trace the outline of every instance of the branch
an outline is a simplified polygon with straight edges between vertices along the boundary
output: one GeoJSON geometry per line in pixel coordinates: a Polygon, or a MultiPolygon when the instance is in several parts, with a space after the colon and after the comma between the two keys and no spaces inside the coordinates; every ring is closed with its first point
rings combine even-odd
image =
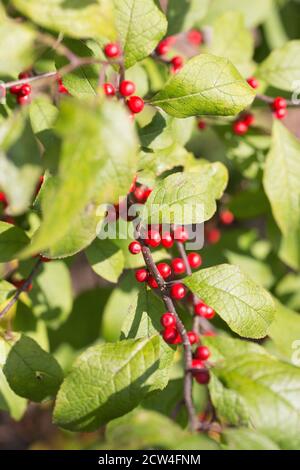
{"type": "Polygon", "coordinates": [[[187,409],[189,420],[189,425],[192,431],[197,430],[198,420],[192,397],[192,386],[193,378],[191,370],[192,362],[192,348],[185,328],[175,308],[173,301],[170,296],[168,287],[164,280],[160,274],[152,257],[151,251],[148,246],[145,245],[144,238],[140,235],[139,240],[142,247],[142,254],[146,265],[151,274],[155,279],[159,287],[160,293],[168,312],[172,312],[176,319],[176,326],[181,337],[184,351],[184,401],[187,409]]]}
{"type": "Polygon", "coordinates": [[[16,292],[12,298],[8,303],[3,310],[0,311],[0,319],[5,316],[17,301],[22,293],[25,292],[32,282],[33,279],[37,273],[41,265],[42,261],[40,258],[34,266],[30,274],[27,279],[24,283],[20,288],[18,288],[16,292]]]}
{"type": "MultiPolygon", "coordinates": [[[[257,94],[255,98],[271,106],[274,101],[274,98],[267,95],[261,94],[257,94]]],[[[300,99],[298,100],[290,100],[286,99],[286,102],[288,106],[292,106],[296,107],[300,106],[300,99]]]]}

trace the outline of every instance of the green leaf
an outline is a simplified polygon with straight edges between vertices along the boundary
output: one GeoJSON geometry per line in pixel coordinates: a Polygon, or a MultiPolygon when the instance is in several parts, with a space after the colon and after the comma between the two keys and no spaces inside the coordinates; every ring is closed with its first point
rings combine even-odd
{"type": "Polygon", "coordinates": [[[91,431],[115,418],[121,416],[135,408],[144,397],[150,392],[160,388],[156,378],[161,364],[160,355],[162,339],[158,335],[144,338],[103,344],[90,348],[77,359],[70,373],[66,378],[58,394],[54,414],[54,422],[63,428],[75,431],[91,431]]]}
{"type": "Polygon", "coordinates": [[[249,0],[239,0],[238,2],[235,0],[210,0],[208,11],[206,16],[203,21],[204,24],[208,24],[216,18],[228,11],[237,11],[242,13],[246,21],[247,26],[250,27],[256,26],[264,21],[268,17],[270,10],[272,6],[272,0],[265,0],[262,2],[259,0],[252,0],[250,3],[249,0]]]}
{"type": "Polygon", "coordinates": [[[272,144],[270,152],[267,156],[263,181],[265,190],[271,204],[272,210],[275,220],[288,244],[291,254],[289,258],[292,267],[300,268],[300,189],[299,185],[300,171],[300,143],[291,132],[286,129],[282,124],[275,120],[273,125],[272,144]]]}
{"type": "Polygon", "coordinates": [[[240,428],[238,429],[228,429],[224,430],[222,434],[222,438],[225,442],[226,446],[226,449],[231,450],[281,450],[273,441],[263,434],[259,433],[255,430],[244,428],[240,428]]]}
{"type": "Polygon", "coordinates": [[[115,38],[115,32],[113,20],[113,6],[110,0],[77,1],[73,0],[67,2],[64,0],[12,0],[12,4],[24,15],[28,17],[37,24],[41,26],[59,33],[64,33],[69,36],[77,38],[84,38],[104,36],[112,39],[115,38]]]}
{"type": "Polygon", "coordinates": [[[238,266],[245,272],[247,272],[248,276],[255,282],[264,287],[268,289],[274,284],[275,279],[270,266],[262,261],[246,255],[233,252],[228,250],[226,253],[226,258],[228,259],[229,263],[238,266]]]}
{"type": "Polygon", "coordinates": [[[300,358],[298,353],[300,345],[300,315],[282,304],[278,301],[276,301],[276,316],[270,328],[269,335],[275,344],[279,352],[284,355],[287,359],[295,365],[300,366],[300,358]]]}
{"type": "Polygon", "coordinates": [[[178,449],[201,450],[201,449],[214,450],[218,449],[218,445],[214,441],[202,434],[194,435],[182,429],[171,419],[158,413],[151,411],[137,409],[123,417],[113,421],[107,426],[105,447],[103,448],[112,450],[129,449],[135,450],[140,449],[178,449]]]}
{"type": "Polygon", "coordinates": [[[8,355],[3,371],[10,386],[14,392],[20,396],[37,402],[41,401],[49,396],[55,395],[62,381],[63,377],[62,370],[54,358],[50,354],[45,352],[35,341],[28,337],[23,335],[12,347],[8,355]]]}
{"type": "Polygon", "coordinates": [[[168,26],[167,36],[176,34],[188,30],[193,26],[200,20],[201,20],[206,13],[209,4],[209,0],[202,0],[200,3],[199,0],[168,0],[167,12],[168,26]]]}
{"type": "Polygon", "coordinates": [[[58,261],[53,261],[48,263],[43,263],[43,268],[35,279],[32,290],[30,293],[30,298],[32,301],[32,310],[35,315],[46,323],[48,327],[56,329],[67,319],[72,309],[73,297],[70,273],[65,263],[58,261]]]}
{"type": "Polygon", "coordinates": [[[6,194],[9,203],[8,212],[12,215],[18,215],[24,213],[30,205],[35,194],[37,184],[42,171],[42,166],[41,153],[34,135],[29,120],[21,113],[17,113],[1,124],[0,149],[0,185],[6,194]]]}
{"type": "Polygon", "coordinates": [[[0,262],[7,262],[17,257],[17,253],[18,253],[28,245],[29,239],[23,230],[15,226],[5,222],[0,221],[0,262]]]}
{"type": "Polygon", "coordinates": [[[266,336],[275,313],[274,303],[270,294],[244,274],[239,267],[224,264],[217,266],[201,270],[186,278],[183,282],[189,288],[200,298],[217,312],[235,333],[248,338],[261,338],[266,336]]]}
{"type": "Polygon", "coordinates": [[[0,55],[0,74],[7,74],[11,75],[16,74],[30,66],[33,61],[33,57],[35,34],[34,30],[27,25],[24,25],[10,19],[6,15],[3,6],[0,4],[0,40],[1,44],[0,55]]]}
{"type": "Polygon", "coordinates": [[[162,90],[152,98],[151,103],[155,106],[161,108],[169,114],[176,117],[181,118],[200,115],[212,115],[227,116],[236,115],[251,104],[254,98],[255,93],[232,64],[226,59],[208,54],[201,54],[189,60],[182,70],[175,75],[171,77],[162,90]]]}
{"type": "Polygon", "coordinates": [[[10,283],[5,280],[0,280],[0,306],[12,297],[12,296],[15,292],[16,289],[14,285],[10,283]]]}
{"type": "Polygon", "coordinates": [[[142,222],[152,221],[158,223],[170,223],[183,224],[201,223],[211,218],[216,210],[216,200],[221,197],[227,184],[228,178],[227,170],[221,163],[217,163],[203,165],[195,172],[176,173],[169,176],[164,179],[157,184],[147,202],[142,217],[142,222]]]}
{"type": "Polygon", "coordinates": [[[246,28],[243,14],[237,11],[230,11],[217,18],[213,25],[212,36],[212,40],[207,47],[207,52],[218,56],[225,57],[231,61],[244,76],[251,73],[251,62],[254,50],[254,38],[250,31],[246,28]]]}
{"type": "Polygon", "coordinates": [[[125,67],[128,68],[147,57],[155,48],[166,32],[167,28],[167,22],[165,16],[156,5],[155,1],[151,0],[114,0],[116,15],[116,25],[122,46],[125,59],[125,67]]]}
{"type": "Polygon", "coordinates": [[[30,105],[29,112],[30,119],[32,128],[34,133],[38,136],[43,132],[47,130],[52,128],[57,116],[58,112],[58,108],[52,104],[51,99],[46,95],[40,95],[35,98],[30,105]]]}
{"type": "MultiPolygon", "coordinates": [[[[300,378],[300,369],[287,363],[281,362],[267,353],[262,347],[249,342],[220,337],[207,339],[205,341],[212,351],[212,360],[215,364],[212,373],[223,387],[224,391],[229,390],[234,392],[244,404],[249,415],[249,423],[250,427],[263,434],[282,449],[299,449],[300,435],[300,406],[299,402],[300,378]]],[[[230,409],[233,403],[224,401],[225,394],[214,395],[214,380],[209,386],[213,403],[221,420],[229,423],[230,409]]]]}
{"type": "Polygon", "coordinates": [[[275,289],[276,296],[280,298],[284,304],[286,306],[292,309],[296,310],[300,310],[300,275],[295,274],[290,272],[283,277],[276,286],[276,291],[275,289]]]}
{"type": "Polygon", "coordinates": [[[118,280],[123,271],[124,267],[124,256],[122,251],[112,240],[106,239],[103,240],[96,238],[94,242],[87,248],[86,253],[89,262],[92,268],[98,275],[107,280],[116,284],[118,280]]]}
{"type": "Polygon", "coordinates": [[[257,76],[261,77],[265,81],[270,85],[277,88],[288,91],[294,91],[298,89],[300,69],[300,40],[293,40],[288,42],[278,49],[274,50],[260,65],[258,69],[257,76]]]}
{"type": "Polygon", "coordinates": [[[120,103],[104,101],[96,106],[74,100],[65,100],[62,105],[56,129],[62,140],[62,146],[58,174],[58,185],[51,190],[43,204],[43,211],[44,217],[40,227],[33,237],[31,247],[22,253],[24,257],[50,248],[60,241],[69,233],[71,225],[76,222],[83,211],[90,213],[94,211],[96,204],[117,202],[118,197],[127,193],[136,171],[137,149],[137,142],[133,127],[129,121],[127,114],[120,103]],[[82,136],[78,142],[78,135],[82,136]]]}

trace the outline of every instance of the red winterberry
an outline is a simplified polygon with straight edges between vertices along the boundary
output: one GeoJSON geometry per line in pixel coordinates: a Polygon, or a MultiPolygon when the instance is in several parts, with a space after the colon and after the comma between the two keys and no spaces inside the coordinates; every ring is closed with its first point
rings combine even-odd
{"type": "Polygon", "coordinates": [[[172,327],[168,328],[166,328],[163,332],[163,339],[169,344],[178,344],[180,341],[180,337],[178,332],[176,328],[172,327]]]}
{"type": "Polygon", "coordinates": [[[282,97],[276,97],[273,102],[272,105],[273,110],[276,111],[280,109],[284,109],[287,108],[287,100],[282,97]]]}
{"type": "Polygon", "coordinates": [[[232,212],[231,211],[227,209],[228,210],[222,210],[220,213],[220,220],[222,224],[226,225],[230,225],[232,224],[234,220],[234,216],[232,212]]]}
{"type": "Polygon", "coordinates": [[[10,88],[10,92],[11,94],[18,95],[20,92],[22,85],[15,85],[11,87],[10,88]]]}
{"type": "Polygon", "coordinates": [[[30,104],[31,100],[31,99],[30,95],[26,95],[24,96],[18,95],[17,97],[17,101],[20,106],[21,106],[25,105],[30,104]]]}
{"type": "Polygon", "coordinates": [[[200,346],[196,349],[195,356],[196,358],[200,360],[205,361],[210,357],[210,352],[208,347],[204,346],[200,346]]]}
{"type": "Polygon", "coordinates": [[[129,193],[131,193],[135,191],[136,187],[137,176],[136,174],[129,189],[129,193]]]}
{"type": "Polygon", "coordinates": [[[197,126],[199,130],[204,130],[206,127],[206,123],[205,121],[200,119],[199,121],[198,119],[197,126]]]}
{"type": "Polygon", "coordinates": [[[253,114],[249,113],[248,113],[244,115],[242,120],[243,120],[244,123],[249,127],[253,124],[255,119],[253,114]]]}
{"type": "Polygon", "coordinates": [[[115,58],[119,56],[121,52],[119,45],[116,43],[109,43],[105,46],[104,51],[106,57],[111,58],[115,58]]]}
{"type": "Polygon", "coordinates": [[[140,113],[144,108],[144,100],[138,96],[132,96],[128,99],[127,104],[131,112],[137,114],[135,113],[140,113]]]}
{"type": "Polygon", "coordinates": [[[132,241],[129,245],[129,247],[128,247],[131,254],[135,255],[140,253],[141,251],[141,244],[137,241],[132,241]]]}
{"type": "Polygon", "coordinates": [[[172,72],[175,73],[179,72],[178,71],[182,69],[184,62],[182,57],[180,56],[176,56],[171,59],[172,68],[172,72]]]}
{"type": "Polygon", "coordinates": [[[26,71],[28,72],[24,71],[26,72],[21,72],[18,76],[19,79],[21,80],[29,78],[31,76],[30,72],[26,71]]]}
{"type": "Polygon", "coordinates": [[[176,319],[173,313],[167,312],[163,314],[160,321],[163,327],[166,328],[171,328],[171,327],[175,328],[176,326],[176,319]]]}
{"type": "Polygon", "coordinates": [[[202,258],[201,257],[198,253],[193,252],[188,254],[188,260],[191,268],[196,269],[201,266],[202,262],[202,258]]]}
{"type": "Polygon", "coordinates": [[[103,87],[105,95],[108,96],[115,96],[116,92],[116,90],[114,86],[110,83],[104,83],[103,87]]]}
{"type": "Polygon", "coordinates": [[[210,379],[209,371],[205,369],[196,373],[194,376],[195,379],[199,384],[204,385],[208,384],[210,379]]]}
{"type": "Polygon", "coordinates": [[[184,298],[187,292],[187,291],[184,285],[180,283],[176,284],[175,284],[171,287],[170,292],[172,298],[178,300],[180,300],[184,298]]]}
{"type": "Polygon", "coordinates": [[[275,111],[274,110],[274,114],[275,118],[280,119],[280,120],[285,118],[287,115],[287,109],[283,108],[279,109],[275,111]]]}
{"type": "Polygon", "coordinates": [[[183,227],[176,227],[174,231],[174,239],[177,241],[184,243],[189,239],[189,235],[185,228],[183,227]]]}
{"type": "Polygon", "coordinates": [[[155,51],[157,55],[164,55],[168,53],[172,45],[175,41],[176,40],[173,36],[169,36],[161,41],[160,42],[156,48],[155,51]]]}
{"type": "Polygon", "coordinates": [[[165,232],[162,234],[161,241],[162,245],[166,248],[168,249],[172,247],[174,243],[174,241],[170,232],[165,232]]]}
{"type": "Polygon", "coordinates": [[[29,84],[23,84],[21,87],[20,92],[19,90],[19,95],[21,96],[25,96],[30,95],[30,94],[32,90],[31,85],[29,84]]]}
{"type": "Polygon", "coordinates": [[[161,241],[161,237],[158,231],[156,230],[150,229],[148,232],[146,240],[145,240],[147,245],[152,247],[155,248],[159,246],[161,241]]]}
{"type": "Polygon", "coordinates": [[[154,289],[158,288],[158,284],[154,277],[152,275],[148,275],[147,281],[149,286],[154,289]]]}
{"type": "Polygon", "coordinates": [[[132,81],[124,80],[120,83],[119,90],[120,94],[125,97],[129,97],[129,96],[133,95],[136,90],[136,86],[135,85],[132,81]]]}
{"type": "Polygon", "coordinates": [[[138,202],[142,204],[146,202],[148,195],[148,189],[147,187],[142,185],[142,186],[137,187],[134,189],[134,193],[133,193],[136,200],[138,202]]]}
{"type": "Polygon", "coordinates": [[[2,203],[2,204],[4,208],[4,209],[8,206],[8,202],[6,196],[4,192],[0,192],[0,203],[2,203]]]}
{"type": "Polygon", "coordinates": [[[215,312],[213,308],[209,306],[207,306],[206,310],[203,315],[206,319],[211,319],[215,316],[215,312]]]}
{"type": "Polygon", "coordinates": [[[202,34],[199,30],[193,29],[187,33],[187,38],[190,43],[197,46],[201,44],[203,40],[203,38],[202,34]]]}
{"type": "Polygon", "coordinates": [[[194,331],[191,331],[187,332],[187,333],[189,340],[190,344],[193,345],[197,343],[198,343],[199,339],[199,337],[194,331]]]}
{"type": "Polygon", "coordinates": [[[194,311],[195,315],[204,316],[202,315],[206,312],[207,306],[207,305],[201,301],[198,301],[194,306],[194,311]]]}
{"type": "Polygon", "coordinates": [[[204,363],[199,359],[198,358],[194,358],[193,360],[192,358],[192,369],[201,369],[205,367],[204,363]]]}
{"type": "Polygon", "coordinates": [[[185,265],[183,259],[179,258],[174,258],[171,262],[172,268],[175,274],[181,274],[185,273],[186,270],[185,265]]]}
{"type": "Polygon", "coordinates": [[[258,80],[254,77],[249,77],[247,80],[248,84],[254,89],[255,89],[259,87],[259,83],[258,80]]]}
{"type": "Polygon", "coordinates": [[[248,125],[243,121],[235,121],[233,124],[233,130],[234,134],[242,136],[240,135],[242,135],[246,134],[248,130],[248,125]]]}
{"type": "Polygon", "coordinates": [[[135,273],[135,277],[138,282],[145,282],[147,280],[148,276],[148,271],[146,269],[142,268],[140,269],[138,269],[135,273]]]}
{"type": "Polygon", "coordinates": [[[209,244],[214,244],[218,243],[221,237],[221,233],[219,229],[215,228],[210,230],[209,230],[206,235],[206,238],[209,244]]]}
{"type": "Polygon", "coordinates": [[[157,268],[163,278],[163,279],[167,279],[171,275],[172,271],[170,266],[166,263],[159,263],[157,266],[157,268]]]}

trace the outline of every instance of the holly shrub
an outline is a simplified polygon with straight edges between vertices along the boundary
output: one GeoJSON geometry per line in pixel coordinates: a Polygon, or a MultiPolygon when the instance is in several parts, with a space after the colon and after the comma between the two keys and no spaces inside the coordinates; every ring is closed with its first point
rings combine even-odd
{"type": "Polygon", "coordinates": [[[61,447],[72,445],[105,449],[295,449],[300,447],[300,274],[300,143],[296,135],[300,85],[299,3],[273,0],[166,0],[3,0],[0,6],[0,189],[0,406],[2,419],[22,422],[35,410],[34,426],[39,429],[43,412],[54,423],[61,447]]]}

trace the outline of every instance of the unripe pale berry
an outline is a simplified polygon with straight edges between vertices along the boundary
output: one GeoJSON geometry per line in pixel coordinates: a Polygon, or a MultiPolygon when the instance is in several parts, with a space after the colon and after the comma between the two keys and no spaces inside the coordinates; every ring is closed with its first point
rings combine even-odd
{"type": "Polygon", "coordinates": [[[145,240],[147,245],[152,247],[155,248],[159,246],[161,241],[161,237],[158,231],[150,229],[148,232],[146,240],[145,240]]]}
{"type": "Polygon", "coordinates": [[[132,95],[136,91],[136,87],[134,83],[132,81],[124,80],[120,83],[119,90],[120,94],[125,97],[128,97],[132,95]]]}
{"type": "Polygon", "coordinates": [[[140,269],[138,269],[135,273],[135,277],[138,282],[145,282],[147,280],[148,276],[148,271],[146,269],[142,268],[140,269]]]}
{"type": "Polygon", "coordinates": [[[172,247],[174,243],[174,242],[173,238],[170,232],[165,232],[162,234],[161,241],[161,242],[164,247],[168,249],[172,247]]]}
{"type": "Polygon", "coordinates": [[[233,124],[233,130],[234,134],[241,136],[242,135],[246,134],[248,130],[248,125],[243,121],[235,121],[233,124]]]}
{"type": "Polygon", "coordinates": [[[189,239],[189,235],[185,228],[183,227],[176,227],[174,231],[174,239],[177,241],[184,243],[189,239]]]}
{"type": "Polygon", "coordinates": [[[135,255],[140,253],[141,251],[141,244],[137,241],[132,241],[129,245],[129,247],[128,247],[131,254],[135,255]]]}
{"type": "Polygon", "coordinates": [[[191,331],[187,332],[187,333],[189,340],[190,344],[193,345],[197,343],[198,343],[199,339],[199,337],[194,331],[191,331]]]}
{"type": "Polygon", "coordinates": [[[149,275],[147,279],[148,284],[151,288],[155,289],[158,288],[158,284],[154,277],[151,275],[149,275]]]}
{"type": "Polygon", "coordinates": [[[187,292],[187,291],[184,285],[180,283],[173,285],[170,290],[170,294],[173,299],[180,300],[184,298],[187,292]]]}
{"type": "Polygon", "coordinates": [[[195,356],[196,358],[200,360],[205,361],[210,357],[210,352],[208,347],[204,346],[200,346],[196,349],[195,356]]]}
{"type": "Polygon", "coordinates": [[[127,104],[127,105],[132,113],[137,114],[135,113],[140,113],[144,108],[144,100],[141,98],[137,96],[132,96],[128,99],[127,104]]]}
{"type": "Polygon", "coordinates": [[[259,87],[259,83],[258,80],[254,77],[249,77],[247,80],[248,84],[254,89],[255,89],[259,87]]]}
{"type": "Polygon", "coordinates": [[[111,58],[115,58],[119,56],[121,52],[119,45],[116,43],[109,43],[105,46],[104,51],[106,57],[111,58]]]}
{"type": "Polygon", "coordinates": [[[167,313],[163,314],[160,321],[163,327],[166,328],[171,328],[171,327],[175,328],[176,326],[176,320],[175,315],[169,312],[165,312],[167,313]]]}
{"type": "Polygon", "coordinates": [[[172,268],[175,274],[181,274],[185,273],[186,270],[184,262],[181,258],[176,258],[172,260],[171,263],[172,268]]]}
{"type": "Polygon", "coordinates": [[[105,95],[108,96],[115,96],[116,92],[116,90],[114,86],[110,83],[104,83],[103,87],[105,95]]]}
{"type": "Polygon", "coordinates": [[[234,220],[234,216],[232,212],[229,210],[222,210],[220,213],[220,220],[222,224],[226,225],[230,225],[232,224],[234,220]]]}
{"type": "Polygon", "coordinates": [[[167,279],[171,275],[172,271],[170,266],[166,263],[159,263],[157,266],[157,268],[163,278],[163,279],[167,279]]]}
{"type": "Polygon", "coordinates": [[[196,269],[201,266],[202,262],[202,260],[201,256],[197,253],[196,253],[193,252],[188,254],[188,260],[191,268],[196,269]]]}

